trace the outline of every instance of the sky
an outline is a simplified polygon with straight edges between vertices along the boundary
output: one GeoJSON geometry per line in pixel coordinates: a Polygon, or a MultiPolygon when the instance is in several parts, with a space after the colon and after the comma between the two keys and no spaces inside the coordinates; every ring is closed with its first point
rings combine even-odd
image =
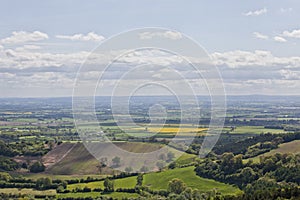
{"type": "MultiPolygon", "coordinates": [[[[166,0],[162,1],[154,0],[129,0],[125,1],[107,0],[92,0],[86,1],[70,0],[60,1],[56,0],[48,1],[40,1],[36,0],[20,1],[0,1],[0,97],[44,97],[71,96],[77,72],[91,51],[113,36],[128,30],[146,27],[159,27],[174,30],[170,32],[161,31],[149,37],[164,37],[171,41],[180,40],[184,34],[192,38],[204,48],[219,70],[227,95],[255,94],[276,95],[299,95],[300,89],[300,2],[296,0],[264,0],[242,1],[235,0],[221,1],[208,1],[196,0],[186,1],[166,0]]],[[[130,61],[142,63],[141,59],[148,60],[150,56],[152,64],[165,64],[162,59],[168,60],[167,65],[186,66],[171,56],[163,55],[152,52],[145,52],[141,54],[132,55],[130,61]]],[[[117,79],[112,76],[120,72],[114,69],[106,82],[111,85],[117,79]]],[[[95,73],[88,71],[86,76],[96,80],[95,73]]],[[[101,58],[107,59],[108,55],[103,54],[101,58]]],[[[125,84],[130,84],[135,81],[131,79],[125,84]]],[[[127,58],[123,65],[128,62],[127,58]]]]}

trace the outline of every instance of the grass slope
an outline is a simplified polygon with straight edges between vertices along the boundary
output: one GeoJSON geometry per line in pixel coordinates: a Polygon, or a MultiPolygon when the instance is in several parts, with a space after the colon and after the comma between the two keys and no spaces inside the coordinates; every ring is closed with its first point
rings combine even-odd
{"type": "MultiPolygon", "coordinates": [[[[132,176],[134,177],[131,177],[119,179],[114,180],[114,183],[115,189],[120,188],[134,188],[136,184],[136,176],[132,176]]],[[[83,189],[84,187],[88,187],[92,189],[99,188],[104,189],[104,181],[95,181],[97,182],[84,183],[72,184],[67,186],[67,189],[72,190],[76,188],[80,188],[83,189]]]]}
{"type": "Polygon", "coordinates": [[[193,166],[191,167],[183,168],[179,168],[172,170],[163,171],[163,172],[145,174],[144,177],[143,185],[148,186],[153,189],[156,190],[163,189],[167,189],[168,185],[168,182],[174,178],[178,178],[185,182],[186,185],[194,189],[205,192],[205,191],[209,191],[215,188],[219,192],[223,194],[236,194],[242,192],[237,188],[227,184],[221,183],[211,179],[202,178],[196,175],[194,171],[194,167],[193,166]]]}
{"type": "MultiPolygon", "coordinates": [[[[99,170],[97,167],[99,163],[86,149],[82,143],[73,144],[71,151],[67,154],[58,162],[54,164],[49,168],[45,171],[49,174],[58,175],[82,175],[99,174],[99,170]]],[[[161,148],[161,144],[156,144],[136,142],[120,142],[115,144],[121,148],[127,151],[138,153],[151,152],[161,148]]],[[[63,145],[60,149],[69,149],[70,144],[60,144],[63,145]],[[62,147],[66,145],[66,148],[62,147]]],[[[112,170],[107,168],[103,173],[108,174],[112,174],[112,170]]],[[[54,153],[50,152],[51,157],[55,157],[54,153]]]]}
{"type": "Polygon", "coordinates": [[[288,153],[293,153],[295,154],[300,153],[300,140],[296,140],[291,142],[280,144],[279,147],[277,149],[271,150],[271,151],[255,157],[247,159],[244,161],[247,162],[249,160],[251,160],[255,162],[259,162],[259,158],[262,157],[273,155],[277,153],[283,153],[281,154],[288,153]]]}
{"type": "Polygon", "coordinates": [[[138,198],[139,196],[138,194],[134,193],[125,193],[115,192],[108,194],[102,195],[98,192],[90,192],[88,193],[74,193],[58,194],[57,197],[60,198],[71,198],[69,197],[78,198],[85,198],[89,197],[96,198],[101,196],[105,196],[110,197],[114,199],[132,198],[138,198]]]}

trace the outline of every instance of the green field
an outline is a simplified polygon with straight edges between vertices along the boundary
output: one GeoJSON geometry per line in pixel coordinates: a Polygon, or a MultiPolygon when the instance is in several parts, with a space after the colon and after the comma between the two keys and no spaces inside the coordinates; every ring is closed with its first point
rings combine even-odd
{"type": "Polygon", "coordinates": [[[235,134],[253,134],[270,133],[276,134],[283,133],[288,133],[285,130],[281,129],[269,129],[265,128],[262,126],[237,126],[234,131],[229,132],[235,134]]]}
{"type": "Polygon", "coordinates": [[[18,190],[20,189],[16,188],[0,188],[0,193],[4,193],[9,194],[9,193],[19,195],[17,194],[26,195],[50,195],[48,196],[56,195],[56,190],[45,190],[41,191],[32,189],[26,189],[26,188],[18,190]]]}
{"type": "MultiPolygon", "coordinates": [[[[194,171],[194,167],[187,167],[185,168],[178,168],[161,172],[154,172],[144,175],[143,185],[148,186],[152,189],[157,190],[163,189],[167,189],[168,182],[174,178],[178,178],[184,181],[187,186],[204,192],[210,191],[214,189],[223,194],[239,194],[242,192],[237,188],[227,184],[221,183],[211,179],[202,178],[196,175],[194,171]]],[[[114,180],[115,189],[120,188],[135,188],[137,176],[132,176],[134,177],[130,177],[119,179],[114,180]]],[[[85,183],[81,183],[68,185],[67,189],[70,190],[87,187],[92,189],[99,188],[104,189],[103,181],[97,181],[95,182],[85,183]]]]}
{"type": "Polygon", "coordinates": [[[153,189],[156,190],[163,189],[167,189],[168,186],[168,182],[174,178],[176,178],[180,179],[185,182],[186,185],[194,189],[198,189],[199,191],[206,192],[215,189],[223,194],[237,194],[242,192],[237,188],[230,185],[218,182],[210,179],[202,178],[196,175],[194,171],[194,167],[188,167],[186,168],[178,168],[173,170],[169,170],[161,172],[145,174],[144,176],[144,180],[143,185],[148,186],[153,189]]]}
{"type": "MultiPolygon", "coordinates": [[[[47,162],[46,160],[55,156],[60,158],[63,157],[63,159],[59,160],[51,166],[46,170],[46,174],[53,175],[70,175],[77,176],[97,174],[99,175],[99,169],[98,167],[99,163],[86,149],[82,143],[71,144],[69,143],[64,143],[59,146],[55,149],[42,158],[47,162]]],[[[119,142],[114,144],[127,151],[137,153],[152,152],[159,149],[164,146],[161,144],[150,143],[134,142],[119,142]]],[[[177,164],[182,165],[188,164],[194,161],[197,156],[195,155],[184,153],[172,148],[167,148],[173,152],[177,155],[181,155],[181,157],[177,160],[177,164]]],[[[112,174],[113,170],[106,168],[102,170],[102,174],[112,174]]]]}
{"type": "Polygon", "coordinates": [[[53,180],[57,179],[62,180],[82,179],[87,179],[88,177],[99,178],[104,178],[108,176],[104,175],[97,175],[93,174],[89,175],[55,175],[43,173],[36,173],[38,174],[30,173],[25,173],[27,174],[21,173],[23,174],[17,173],[12,173],[10,174],[18,176],[20,175],[24,176],[24,177],[36,180],[39,178],[43,178],[47,177],[53,179],[53,180]]]}
{"type": "Polygon", "coordinates": [[[271,150],[271,151],[255,157],[254,158],[250,158],[244,161],[247,162],[249,160],[253,160],[255,162],[259,162],[259,158],[262,157],[263,157],[276,154],[277,153],[283,153],[281,154],[288,153],[293,153],[295,154],[300,153],[300,140],[296,140],[291,142],[280,144],[279,147],[277,149],[271,150]]]}
{"type": "MultiPolygon", "coordinates": [[[[115,189],[120,188],[134,188],[136,184],[136,176],[132,176],[134,177],[130,177],[119,179],[114,180],[115,188],[115,189]]],[[[92,189],[99,188],[104,189],[104,181],[97,181],[95,182],[85,183],[81,183],[68,185],[67,189],[72,190],[76,188],[81,188],[88,187],[92,189]]]]}
{"type": "Polygon", "coordinates": [[[90,192],[88,193],[76,193],[58,194],[57,197],[60,198],[66,198],[70,197],[77,198],[82,198],[91,197],[96,198],[102,196],[112,197],[112,198],[116,199],[131,198],[135,198],[139,197],[139,195],[135,193],[128,193],[114,192],[109,194],[101,195],[100,192],[90,192]]]}
{"type": "Polygon", "coordinates": [[[48,168],[47,173],[57,175],[79,175],[92,174],[96,174],[98,171],[97,166],[99,163],[86,149],[83,144],[79,143],[78,143],[64,158],[49,169],[48,168]]]}

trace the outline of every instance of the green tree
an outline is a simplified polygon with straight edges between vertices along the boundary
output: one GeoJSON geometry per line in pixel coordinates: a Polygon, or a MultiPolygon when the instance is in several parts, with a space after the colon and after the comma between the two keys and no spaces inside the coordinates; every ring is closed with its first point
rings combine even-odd
{"type": "Polygon", "coordinates": [[[145,173],[149,171],[149,168],[146,166],[142,166],[140,170],[140,172],[145,173]]]}
{"type": "Polygon", "coordinates": [[[162,160],[164,160],[164,162],[167,158],[165,154],[163,153],[159,155],[159,159],[162,160]]]}
{"type": "Polygon", "coordinates": [[[142,186],[143,178],[143,174],[138,174],[137,179],[137,186],[142,186]]]}
{"type": "Polygon", "coordinates": [[[160,171],[164,168],[165,164],[165,162],[161,160],[157,162],[156,165],[159,169],[160,171]]]}
{"type": "Polygon", "coordinates": [[[112,161],[114,166],[119,167],[121,162],[121,158],[117,156],[113,158],[112,161]]]}
{"type": "Polygon", "coordinates": [[[129,173],[133,171],[133,168],[130,166],[125,168],[125,172],[129,173]]]}
{"type": "Polygon", "coordinates": [[[113,181],[108,178],[106,178],[104,182],[104,187],[106,192],[113,192],[114,190],[114,181],[113,181]]]}
{"type": "Polygon", "coordinates": [[[36,188],[40,190],[48,189],[50,188],[52,184],[52,180],[50,178],[46,177],[47,178],[41,178],[37,179],[36,184],[36,188]]]}
{"type": "Polygon", "coordinates": [[[172,193],[179,194],[181,194],[186,188],[186,187],[185,183],[181,180],[177,178],[172,179],[170,182],[169,180],[168,187],[168,191],[172,193]]]}
{"type": "Polygon", "coordinates": [[[4,172],[0,172],[0,181],[8,182],[12,177],[11,177],[9,173],[4,172]]]}
{"type": "Polygon", "coordinates": [[[175,154],[173,152],[169,152],[168,151],[167,156],[169,162],[173,160],[175,158],[175,154]]]}
{"type": "Polygon", "coordinates": [[[35,173],[37,173],[45,171],[45,166],[39,161],[38,161],[34,163],[30,166],[30,169],[29,167],[30,172],[35,173]]]}

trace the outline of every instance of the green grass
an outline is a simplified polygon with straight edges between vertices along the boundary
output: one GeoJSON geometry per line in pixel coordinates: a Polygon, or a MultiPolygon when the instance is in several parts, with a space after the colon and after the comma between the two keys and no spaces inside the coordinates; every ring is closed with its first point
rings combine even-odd
{"type": "Polygon", "coordinates": [[[153,189],[156,190],[163,189],[167,189],[168,185],[168,182],[174,178],[176,178],[180,179],[185,182],[186,185],[194,189],[198,189],[200,191],[204,192],[209,191],[215,188],[219,192],[223,194],[237,194],[242,192],[237,188],[227,184],[221,183],[211,179],[202,178],[196,175],[194,171],[194,167],[193,166],[191,167],[183,168],[179,168],[172,170],[163,171],[163,172],[145,174],[144,177],[143,185],[148,186],[153,189]]]}
{"type": "MultiPolygon", "coordinates": [[[[34,174],[26,173],[27,174],[22,173],[21,175],[27,178],[33,179],[36,180],[39,178],[49,177],[50,178],[54,180],[56,179],[63,180],[81,179],[87,179],[87,177],[98,178],[104,178],[107,176],[105,175],[97,175],[93,174],[89,175],[56,175],[41,173],[34,174]]],[[[14,174],[17,175],[19,174],[14,174]]]]}
{"type": "Polygon", "coordinates": [[[96,198],[101,196],[105,196],[114,198],[114,199],[131,198],[135,198],[139,197],[139,195],[135,193],[125,193],[115,192],[108,194],[100,194],[100,192],[91,192],[87,193],[74,193],[58,194],[57,197],[59,198],[63,198],[72,197],[77,198],[81,197],[82,198],[91,197],[96,198]]]}
{"type": "Polygon", "coordinates": [[[97,166],[99,163],[86,149],[83,144],[79,143],[72,149],[72,151],[67,154],[61,161],[57,163],[48,170],[47,169],[47,173],[51,174],[60,175],[77,175],[94,174],[98,172],[97,166]]]}
{"type": "Polygon", "coordinates": [[[199,157],[193,154],[183,153],[176,161],[177,164],[180,165],[184,165],[188,164],[192,162],[197,158],[199,157]]]}
{"type": "Polygon", "coordinates": [[[287,153],[291,153],[295,154],[300,153],[300,140],[296,140],[291,142],[280,144],[278,148],[270,151],[270,152],[265,153],[255,157],[244,160],[244,162],[248,162],[246,161],[251,160],[256,163],[259,162],[261,156],[262,157],[273,155],[277,153],[283,153],[281,154],[287,153]]]}
{"type": "Polygon", "coordinates": [[[105,195],[102,196],[105,196],[119,199],[128,198],[138,198],[139,196],[138,194],[134,193],[125,193],[117,192],[113,192],[113,193],[105,195]]]}
{"type": "MultiPolygon", "coordinates": [[[[78,143],[62,160],[55,164],[53,166],[46,170],[48,174],[61,175],[78,175],[95,174],[99,174],[99,170],[97,167],[99,163],[86,149],[82,143],[78,143]]],[[[162,147],[162,145],[158,144],[147,143],[135,142],[116,142],[114,144],[123,149],[130,152],[140,153],[156,151],[162,147]]],[[[113,171],[111,170],[104,173],[110,173],[113,171]]],[[[107,148],[104,145],[103,148],[107,148]]],[[[61,144],[64,145],[66,144],[61,144]]]]}
{"type": "Polygon", "coordinates": [[[245,134],[245,133],[249,134],[253,134],[270,133],[276,134],[283,133],[287,133],[287,132],[281,129],[269,129],[265,128],[262,126],[237,126],[235,130],[229,133],[238,134],[245,134]]]}
{"type": "MultiPolygon", "coordinates": [[[[134,177],[130,177],[119,179],[114,180],[115,188],[115,189],[122,188],[134,188],[136,184],[136,176],[132,176],[134,177]]],[[[97,182],[84,183],[72,184],[67,186],[67,189],[72,190],[76,188],[81,188],[88,187],[92,189],[99,188],[104,189],[104,181],[95,181],[97,182]]]]}
{"type": "Polygon", "coordinates": [[[17,188],[4,188],[6,189],[0,188],[0,193],[4,193],[9,194],[9,193],[14,194],[31,195],[50,195],[48,196],[56,195],[56,190],[46,190],[42,191],[31,189],[27,189],[25,188],[20,190],[17,188]]]}

